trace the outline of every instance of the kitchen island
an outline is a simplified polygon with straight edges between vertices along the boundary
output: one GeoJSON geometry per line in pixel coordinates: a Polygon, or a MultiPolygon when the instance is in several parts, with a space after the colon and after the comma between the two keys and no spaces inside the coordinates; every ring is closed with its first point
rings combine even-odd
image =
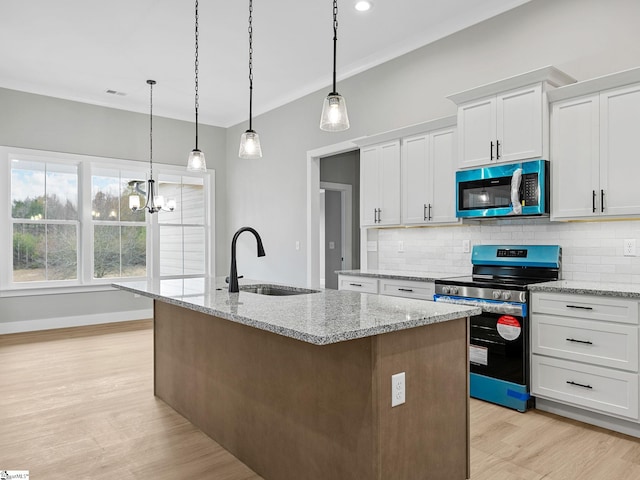
{"type": "Polygon", "coordinates": [[[188,279],[113,284],[119,289],[154,298],[154,382],[156,395],[266,479],[358,479],[464,479],[469,477],[469,450],[467,317],[480,313],[478,308],[342,291],[322,290],[287,296],[270,296],[244,291],[228,293],[224,281],[211,279],[188,279]],[[392,375],[405,372],[406,402],[392,408],[392,375]]]}

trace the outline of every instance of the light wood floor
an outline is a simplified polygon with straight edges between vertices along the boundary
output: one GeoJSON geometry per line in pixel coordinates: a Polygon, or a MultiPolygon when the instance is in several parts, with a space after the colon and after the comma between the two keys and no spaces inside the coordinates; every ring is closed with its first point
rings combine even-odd
{"type": "MultiPolygon", "coordinates": [[[[255,480],[261,478],[153,395],[152,333],[150,320],[99,326],[0,336],[0,469],[29,470],[32,479],[150,480],[177,479],[255,480]]],[[[471,405],[472,449],[471,454],[472,480],[630,480],[640,478],[640,440],[537,411],[523,414],[473,399],[471,405]]]]}

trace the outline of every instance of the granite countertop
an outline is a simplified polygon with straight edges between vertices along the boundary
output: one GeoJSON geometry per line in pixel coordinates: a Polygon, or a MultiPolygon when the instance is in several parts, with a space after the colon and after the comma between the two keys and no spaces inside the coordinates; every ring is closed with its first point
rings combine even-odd
{"type": "MultiPolygon", "coordinates": [[[[229,293],[223,279],[182,279],[113,283],[114,287],[123,290],[260,329],[314,344],[322,345],[412,328],[479,314],[480,308],[404,298],[337,290],[319,290],[315,293],[287,296],[270,296],[241,291],[237,293],[229,293]]],[[[261,283],[243,279],[240,286],[261,283]]]]}
{"type": "Polygon", "coordinates": [[[433,282],[437,279],[455,277],[464,275],[463,273],[449,274],[422,272],[412,272],[388,270],[369,269],[365,270],[339,270],[335,272],[341,275],[348,275],[365,277],[404,280],[433,282]]]}
{"type": "Polygon", "coordinates": [[[600,295],[640,299],[640,285],[623,283],[608,283],[569,280],[560,280],[529,285],[528,289],[533,292],[541,292],[564,293],[592,295],[600,295]]]}

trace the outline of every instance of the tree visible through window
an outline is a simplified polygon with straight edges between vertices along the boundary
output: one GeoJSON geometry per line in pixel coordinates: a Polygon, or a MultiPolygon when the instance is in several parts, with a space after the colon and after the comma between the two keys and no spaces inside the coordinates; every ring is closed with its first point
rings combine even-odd
{"type": "Polygon", "coordinates": [[[150,273],[162,277],[200,277],[208,274],[209,217],[207,204],[209,183],[209,175],[186,174],[181,167],[159,166],[156,178],[159,195],[177,200],[175,210],[149,214],[143,209],[133,212],[129,207],[129,195],[138,194],[143,205],[145,201],[144,185],[148,172],[146,163],[31,150],[0,146],[0,186],[10,191],[10,196],[0,197],[0,220],[11,227],[0,231],[0,244],[12,247],[12,260],[0,265],[0,288],[36,288],[74,285],[107,284],[116,279],[147,278],[150,273]],[[142,189],[134,187],[141,181],[142,189]]]}
{"type": "Polygon", "coordinates": [[[135,191],[130,181],[141,177],[140,173],[128,172],[118,169],[96,169],[92,177],[92,205],[94,266],[93,273],[94,278],[137,277],[142,277],[146,275],[146,233],[145,214],[144,210],[133,212],[128,208],[128,197],[135,191]]]}
{"type": "Polygon", "coordinates": [[[32,162],[14,160],[11,172],[11,194],[13,226],[13,282],[19,282],[78,279],[78,174],[76,165],[32,162]]]}

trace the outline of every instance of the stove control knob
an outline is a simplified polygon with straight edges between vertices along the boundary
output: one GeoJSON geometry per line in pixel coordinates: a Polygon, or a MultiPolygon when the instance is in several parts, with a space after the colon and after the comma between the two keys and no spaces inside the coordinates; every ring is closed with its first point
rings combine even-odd
{"type": "Polygon", "coordinates": [[[458,293],[458,287],[456,286],[452,286],[451,289],[451,294],[453,295],[457,295],[458,293]]]}
{"type": "Polygon", "coordinates": [[[501,291],[497,290],[498,291],[493,291],[493,298],[497,300],[501,298],[501,291]]]}
{"type": "Polygon", "coordinates": [[[443,286],[442,290],[445,295],[446,295],[450,294],[451,290],[452,289],[448,286],[443,286]]]}
{"type": "Polygon", "coordinates": [[[507,291],[503,292],[502,293],[502,299],[505,300],[509,300],[511,297],[511,292],[507,291]]]}

